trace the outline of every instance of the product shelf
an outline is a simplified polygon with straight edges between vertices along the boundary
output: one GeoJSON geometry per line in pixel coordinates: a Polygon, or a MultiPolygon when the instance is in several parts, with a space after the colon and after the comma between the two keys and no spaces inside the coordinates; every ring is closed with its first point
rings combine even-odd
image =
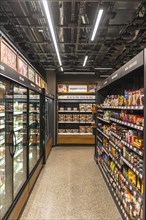
{"type": "Polygon", "coordinates": [[[144,106],[102,106],[103,109],[114,109],[127,110],[143,110],[144,108],[144,106]]]}
{"type": "Polygon", "coordinates": [[[14,127],[14,132],[18,131],[23,129],[23,126],[19,126],[15,128],[14,127]]]}
{"type": "Polygon", "coordinates": [[[63,123],[68,124],[68,123],[71,124],[71,123],[78,124],[90,124],[95,123],[90,121],[91,122],[86,122],[82,121],[84,122],[74,121],[59,121],[57,122],[63,124],[61,123],[65,124],[63,123]]]}
{"type": "Polygon", "coordinates": [[[110,124],[110,121],[109,121],[97,116],[97,120],[98,119],[102,121],[110,124]]]}
{"type": "Polygon", "coordinates": [[[123,140],[120,141],[127,147],[138,154],[138,155],[143,156],[144,154],[145,153],[141,150],[133,146],[129,143],[123,140]]]}
{"type": "Polygon", "coordinates": [[[23,149],[18,150],[15,154],[14,157],[15,158],[17,158],[23,151],[23,149]]]}
{"type": "Polygon", "coordinates": [[[5,113],[1,113],[0,111],[0,117],[4,117],[5,115],[5,113]]]}
{"type": "Polygon", "coordinates": [[[94,135],[91,133],[58,133],[58,135],[94,135]]]}
{"type": "Polygon", "coordinates": [[[131,123],[125,122],[121,120],[116,119],[111,117],[110,120],[118,123],[119,124],[120,124],[136,129],[142,131],[144,130],[144,127],[136,125],[137,124],[133,124],[131,123]]]}
{"type": "Polygon", "coordinates": [[[92,111],[85,111],[75,110],[77,111],[73,110],[69,111],[70,110],[63,110],[65,111],[59,110],[58,113],[92,113],[92,111]]]}
{"type": "Polygon", "coordinates": [[[110,140],[109,143],[120,152],[121,152],[121,149],[115,144],[110,140]]]}
{"type": "Polygon", "coordinates": [[[110,137],[107,135],[102,131],[98,128],[97,127],[97,131],[99,131],[103,136],[109,140],[110,137]]]}
{"type": "Polygon", "coordinates": [[[114,132],[112,131],[109,132],[118,139],[121,140],[121,137],[114,132]]]}
{"type": "Polygon", "coordinates": [[[109,157],[109,154],[105,148],[103,146],[102,149],[109,157]]]}
{"type": "Polygon", "coordinates": [[[109,153],[109,155],[115,163],[120,170],[121,168],[121,166],[114,156],[113,157],[112,153],[109,153]]]}
{"type": "Polygon", "coordinates": [[[101,138],[97,135],[97,139],[102,143],[103,142],[101,138]]]}
{"type": "Polygon", "coordinates": [[[135,172],[137,176],[139,176],[142,180],[143,178],[143,174],[137,170],[137,168],[125,158],[122,156],[121,157],[122,161],[126,164],[127,164],[129,168],[135,172]]]}
{"type": "Polygon", "coordinates": [[[138,199],[140,200],[138,201],[142,201],[143,197],[139,190],[124,176],[122,174],[122,177],[126,186],[130,189],[137,198],[138,199]]]}
{"type": "Polygon", "coordinates": [[[125,218],[125,220],[130,220],[130,218],[126,211],[125,210],[121,202],[114,189],[107,176],[103,168],[102,167],[102,166],[99,162],[98,164],[99,169],[100,167],[101,172],[103,175],[109,188],[112,195],[113,196],[116,203],[116,204],[120,210],[123,214],[123,215],[125,218]]]}

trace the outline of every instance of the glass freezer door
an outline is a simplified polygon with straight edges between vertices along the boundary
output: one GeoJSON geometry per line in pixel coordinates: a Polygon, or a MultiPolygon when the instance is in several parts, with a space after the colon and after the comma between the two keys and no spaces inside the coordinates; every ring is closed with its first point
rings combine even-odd
{"type": "Polygon", "coordinates": [[[29,171],[30,173],[35,166],[41,155],[40,146],[40,95],[36,93],[35,92],[30,90],[29,93],[29,171]]]}
{"type": "Polygon", "coordinates": [[[27,164],[27,138],[27,89],[22,87],[18,85],[14,85],[13,104],[13,139],[14,147],[13,166],[13,181],[14,187],[13,185],[14,191],[14,197],[16,196],[19,191],[26,180],[27,174],[27,168],[26,170],[27,164]]]}
{"type": "Polygon", "coordinates": [[[9,129],[12,130],[12,123],[11,126],[8,122],[7,112],[10,100],[11,102],[12,100],[12,88],[11,84],[7,81],[0,77],[0,219],[2,219],[11,205],[13,197],[12,186],[13,179],[12,176],[12,158],[10,155],[8,141],[11,142],[11,136],[9,130],[9,129]]]}

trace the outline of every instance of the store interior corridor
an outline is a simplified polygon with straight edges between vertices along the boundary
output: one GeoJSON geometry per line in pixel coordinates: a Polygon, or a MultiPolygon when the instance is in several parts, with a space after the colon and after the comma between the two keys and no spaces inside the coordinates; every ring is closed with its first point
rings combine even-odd
{"type": "Polygon", "coordinates": [[[57,147],[52,149],[46,165],[42,170],[27,203],[23,212],[20,218],[22,220],[89,220],[122,220],[121,216],[116,206],[108,189],[100,171],[94,160],[94,147],[57,147]]]}

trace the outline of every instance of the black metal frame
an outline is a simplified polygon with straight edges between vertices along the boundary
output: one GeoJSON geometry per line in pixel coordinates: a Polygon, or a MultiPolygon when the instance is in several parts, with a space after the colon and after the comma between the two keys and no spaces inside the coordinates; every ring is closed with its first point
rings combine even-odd
{"type": "MultiPolygon", "coordinates": [[[[101,103],[103,103],[103,101],[108,92],[112,86],[118,85],[120,84],[120,80],[125,79],[122,77],[126,77],[134,71],[135,71],[139,70],[144,71],[144,125],[146,125],[146,49],[145,49],[137,55],[127,63],[105,80],[101,83],[100,87],[97,89],[96,94],[96,101],[97,105],[101,103]]],[[[144,132],[144,176],[144,185],[143,204],[143,220],[146,219],[146,172],[146,132],[144,132]]],[[[99,167],[103,176],[104,176],[96,158],[98,158],[98,154],[97,156],[96,153],[97,137],[96,139],[95,150],[95,154],[94,156],[95,160],[99,167]]],[[[113,197],[113,193],[110,188],[108,182],[107,184],[106,178],[104,178],[109,189],[113,197]]],[[[116,200],[114,199],[115,202],[118,208],[119,208],[119,206],[116,200]]],[[[120,212],[122,214],[123,218],[124,220],[125,218],[121,212],[121,209],[120,212]]],[[[118,91],[120,89],[118,88],[117,88],[118,91]]],[[[131,77],[133,76],[131,75],[130,75],[131,77]]],[[[116,88],[115,91],[116,92],[116,88]]]]}

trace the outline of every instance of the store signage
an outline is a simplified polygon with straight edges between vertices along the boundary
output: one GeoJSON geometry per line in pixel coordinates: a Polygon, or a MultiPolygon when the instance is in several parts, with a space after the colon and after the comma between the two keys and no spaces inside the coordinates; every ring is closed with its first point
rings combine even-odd
{"type": "Polygon", "coordinates": [[[30,85],[35,88],[35,85],[31,83],[30,85]]]}
{"type": "Polygon", "coordinates": [[[105,85],[107,84],[107,81],[106,81],[102,84],[105,85]]]}
{"type": "Polygon", "coordinates": [[[24,82],[25,81],[23,77],[19,76],[19,79],[24,82]]]}
{"type": "Polygon", "coordinates": [[[125,71],[126,71],[136,65],[137,65],[137,60],[135,61],[129,65],[130,66],[125,67],[125,71]]]}
{"type": "Polygon", "coordinates": [[[72,93],[77,92],[87,92],[87,85],[69,85],[68,90],[68,92],[74,92],[72,93]]]}
{"type": "Polygon", "coordinates": [[[1,65],[0,64],[0,69],[4,71],[5,69],[5,67],[1,65]]]}
{"type": "Polygon", "coordinates": [[[112,79],[114,79],[119,75],[117,74],[116,74],[112,76],[112,79]]]}
{"type": "Polygon", "coordinates": [[[76,99],[80,100],[84,99],[93,100],[95,99],[95,95],[89,95],[91,96],[85,95],[62,95],[58,96],[58,99],[75,99],[76,101],[76,99]]]}

